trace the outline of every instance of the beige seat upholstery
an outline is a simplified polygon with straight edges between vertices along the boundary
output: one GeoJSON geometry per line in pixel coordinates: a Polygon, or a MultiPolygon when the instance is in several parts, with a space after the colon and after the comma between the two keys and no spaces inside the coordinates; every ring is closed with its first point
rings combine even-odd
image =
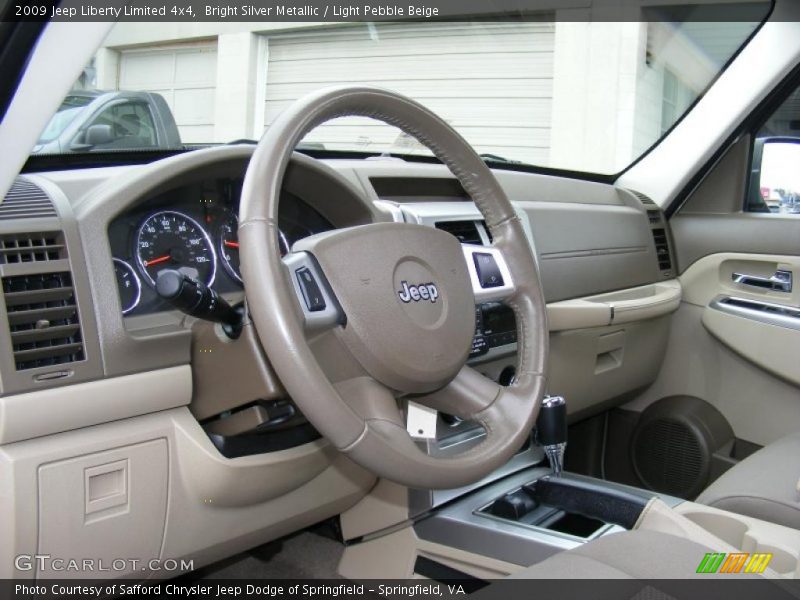
{"type": "Polygon", "coordinates": [[[800,492],[797,487],[800,476],[800,432],[782,438],[758,451],[725,473],[698,497],[697,502],[720,509],[776,523],[796,529],[800,529],[800,492]]]}
{"type": "MultiPolygon", "coordinates": [[[[515,574],[512,578],[551,579],[669,579],[730,577],[726,575],[706,574],[698,575],[696,571],[706,553],[719,551],[681,537],[656,531],[636,530],[602,537],[572,550],[560,553],[515,574]]],[[[754,575],[739,574],[735,577],[759,577],[754,575]]]]}

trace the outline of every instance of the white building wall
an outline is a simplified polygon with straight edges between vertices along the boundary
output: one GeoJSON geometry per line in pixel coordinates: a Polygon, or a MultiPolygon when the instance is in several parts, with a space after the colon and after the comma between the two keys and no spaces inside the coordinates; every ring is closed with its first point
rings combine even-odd
{"type": "MultiPolygon", "coordinates": [[[[331,85],[370,85],[390,89],[414,98],[447,120],[480,152],[507,156],[538,164],[547,163],[549,156],[553,61],[553,22],[473,23],[362,24],[325,30],[269,36],[270,57],[266,88],[265,121],[268,125],[295,99],[309,92],[331,85]]],[[[417,145],[397,130],[368,119],[353,117],[335,120],[314,130],[306,140],[323,144],[328,148],[359,145],[366,150],[391,148],[398,152],[417,145]]]]}
{"type": "Polygon", "coordinates": [[[551,154],[549,162],[562,168],[603,172],[615,172],[630,162],[638,135],[636,128],[637,95],[645,62],[642,35],[643,24],[633,22],[596,24],[584,21],[565,21],[556,22],[551,154]]]}
{"type": "MultiPolygon", "coordinates": [[[[171,23],[125,24],[113,30],[96,60],[98,87],[114,89],[120,86],[121,57],[130,52],[190,43],[216,43],[218,51],[214,83],[213,124],[204,130],[206,141],[222,142],[242,138],[256,138],[289,101],[305,92],[332,83],[373,83],[416,97],[449,120],[483,151],[504,155],[542,165],[602,172],[617,172],[660,136],[663,64],[647,65],[648,34],[646,24],[580,21],[569,17],[548,25],[550,29],[529,30],[524,44],[514,40],[526,38],[523,30],[500,37],[480,36],[480,24],[475,24],[465,44],[449,35],[434,35],[409,41],[391,33],[391,24],[328,25],[320,23],[171,23]],[[342,62],[322,59],[332,56],[351,56],[360,53],[364,68],[341,72],[342,62]],[[426,54],[451,62],[451,66],[429,77],[433,61],[426,61],[426,54]],[[454,72],[470,64],[475,66],[473,78],[454,72]],[[342,45],[331,44],[336,35],[342,36],[342,45]],[[387,54],[384,61],[369,55],[387,54]]],[[[357,143],[363,122],[350,121],[330,135],[315,134],[318,142],[342,141],[349,136],[357,143]]],[[[375,139],[386,143],[385,134],[375,139]]]]}
{"type": "Polygon", "coordinates": [[[662,64],[654,64],[640,69],[639,83],[636,92],[636,109],[634,115],[634,133],[631,150],[634,156],[638,156],[648,149],[661,135],[661,122],[664,68],[662,64]]]}
{"type": "Polygon", "coordinates": [[[256,112],[263,103],[263,87],[264,83],[267,57],[267,38],[250,32],[220,34],[217,45],[216,93],[213,141],[228,141],[238,139],[257,138],[263,128],[263,118],[257,118],[256,112]],[[256,120],[260,125],[256,129],[256,120]]]}

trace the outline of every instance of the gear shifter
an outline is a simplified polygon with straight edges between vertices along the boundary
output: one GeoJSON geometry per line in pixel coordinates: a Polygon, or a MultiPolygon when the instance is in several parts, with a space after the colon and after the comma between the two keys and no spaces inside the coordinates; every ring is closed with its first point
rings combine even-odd
{"type": "Polygon", "coordinates": [[[537,421],[537,436],[538,442],[543,448],[547,456],[554,476],[560,477],[563,471],[564,455],[567,443],[567,418],[566,403],[563,397],[557,396],[553,396],[544,398],[537,421]]]}

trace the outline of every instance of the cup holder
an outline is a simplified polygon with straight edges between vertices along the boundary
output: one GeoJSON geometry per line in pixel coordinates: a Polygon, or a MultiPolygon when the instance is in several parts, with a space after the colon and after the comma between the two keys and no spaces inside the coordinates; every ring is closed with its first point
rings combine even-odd
{"type": "Polygon", "coordinates": [[[761,542],[751,533],[748,524],[732,516],[707,512],[685,512],[684,516],[704,529],[727,543],[743,552],[754,553],[769,553],[773,555],[769,565],[772,570],[783,575],[794,573],[798,570],[798,557],[790,552],[778,547],[761,542]]]}
{"type": "Polygon", "coordinates": [[[744,550],[745,534],[749,531],[749,526],[745,523],[735,518],[720,514],[701,512],[688,512],[683,515],[704,529],[732,546],[744,550]]]}
{"type": "Polygon", "coordinates": [[[771,553],[773,556],[769,563],[769,567],[774,571],[782,575],[794,573],[797,569],[798,565],[798,561],[797,557],[782,549],[766,544],[759,543],[748,535],[747,537],[751,540],[751,548],[745,549],[752,553],[771,553]]]}

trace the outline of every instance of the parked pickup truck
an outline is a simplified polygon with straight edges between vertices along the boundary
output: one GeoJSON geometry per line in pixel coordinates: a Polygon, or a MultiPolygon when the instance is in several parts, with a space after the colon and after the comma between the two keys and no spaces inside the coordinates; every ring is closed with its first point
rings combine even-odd
{"type": "Polygon", "coordinates": [[[181,146],[180,134],[170,109],[162,95],[156,93],[125,91],[73,91],[67,95],[56,113],[52,117],[33,150],[34,154],[63,153],[130,149],[154,149],[175,148],[181,146]]]}

